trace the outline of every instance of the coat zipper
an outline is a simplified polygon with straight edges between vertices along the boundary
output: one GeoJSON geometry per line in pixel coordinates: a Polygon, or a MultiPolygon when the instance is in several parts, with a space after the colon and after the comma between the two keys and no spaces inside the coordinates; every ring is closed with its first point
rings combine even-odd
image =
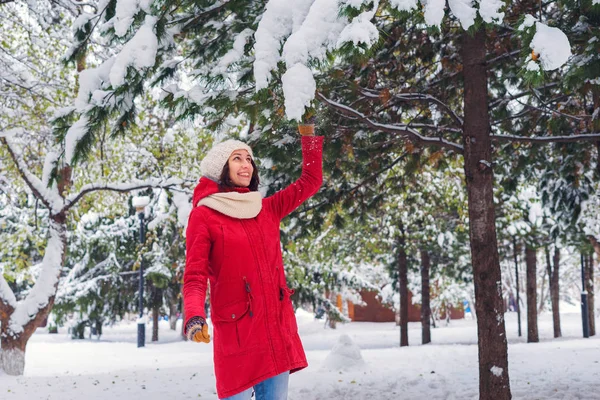
{"type": "MultiPolygon", "coordinates": [[[[255,222],[256,226],[256,230],[260,231],[258,237],[251,234],[251,224],[250,220],[247,222],[242,219],[241,224],[249,238],[250,238],[263,246],[255,246],[264,248],[264,242],[261,236],[262,232],[258,223],[255,222]]],[[[276,367],[278,363],[275,357],[274,352],[273,340],[270,331],[268,317],[269,319],[268,313],[265,317],[265,321],[271,356],[274,364],[276,367]]],[[[253,247],[254,256],[257,263],[257,271],[261,282],[265,282],[263,280],[261,269],[261,257],[258,253],[260,249],[254,249],[253,247]]],[[[263,287],[263,293],[262,293],[265,311],[268,309],[267,304],[267,299],[264,292],[264,284],[263,287]]],[[[277,326],[281,336],[282,334],[281,327],[277,326]]]]}

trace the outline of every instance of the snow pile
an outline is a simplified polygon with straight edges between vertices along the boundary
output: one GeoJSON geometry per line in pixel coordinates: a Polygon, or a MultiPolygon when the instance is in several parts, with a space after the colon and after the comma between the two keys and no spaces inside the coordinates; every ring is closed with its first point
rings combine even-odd
{"type": "Polygon", "coordinates": [[[354,370],[365,366],[365,363],[362,357],[360,349],[346,333],[340,336],[339,340],[335,345],[322,364],[322,369],[333,370],[354,370]]]}

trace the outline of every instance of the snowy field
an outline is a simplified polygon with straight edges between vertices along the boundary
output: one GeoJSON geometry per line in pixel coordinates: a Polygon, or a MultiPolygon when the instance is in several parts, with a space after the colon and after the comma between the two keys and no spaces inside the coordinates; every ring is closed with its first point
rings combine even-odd
{"type": "MultiPolygon", "coordinates": [[[[410,347],[399,349],[399,328],[393,323],[349,323],[334,330],[324,327],[322,321],[315,321],[310,314],[298,311],[298,323],[309,361],[309,368],[291,376],[289,400],[345,399],[478,399],[476,322],[469,319],[456,321],[432,331],[433,344],[420,346],[420,323],[411,323],[409,334],[410,347]],[[342,351],[331,351],[345,334],[359,347],[364,363],[357,363],[354,357],[343,358],[352,353],[352,345],[342,351]]],[[[72,341],[67,334],[50,335],[41,329],[30,339],[26,359],[25,375],[20,377],[0,376],[0,400],[73,399],[81,400],[120,399],[216,399],[212,361],[212,345],[181,342],[174,331],[170,331],[166,322],[160,328],[161,341],[141,349],[136,348],[136,327],[134,323],[107,328],[101,339],[72,341]]],[[[516,313],[507,316],[511,386],[514,399],[600,399],[600,338],[582,339],[580,314],[572,313],[562,314],[563,339],[552,340],[551,314],[542,314],[539,324],[541,343],[527,345],[525,337],[517,338],[516,313]]]]}

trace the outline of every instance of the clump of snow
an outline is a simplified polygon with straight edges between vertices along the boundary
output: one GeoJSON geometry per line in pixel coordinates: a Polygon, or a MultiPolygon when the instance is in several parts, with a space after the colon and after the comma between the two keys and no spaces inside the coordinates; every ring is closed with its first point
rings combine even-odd
{"type": "Polygon", "coordinates": [[[77,144],[85,135],[87,133],[89,120],[87,116],[82,115],[79,120],[70,127],[65,137],[65,158],[69,164],[73,158],[77,144]]]}
{"type": "Polygon", "coordinates": [[[504,16],[504,12],[499,11],[504,5],[504,1],[500,0],[480,0],[479,5],[479,13],[483,20],[488,23],[499,22],[503,20],[504,16]]]}
{"type": "Polygon", "coordinates": [[[279,50],[282,42],[291,32],[293,27],[294,21],[303,21],[313,1],[311,0],[298,0],[290,3],[286,0],[271,0],[268,3],[255,34],[255,61],[253,65],[257,91],[267,87],[270,77],[271,70],[275,69],[280,59],[279,50]]]}
{"type": "Polygon", "coordinates": [[[135,16],[139,11],[139,0],[118,0],[115,9],[115,14],[113,24],[116,36],[122,37],[128,32],[135,16]]]}
{"type": "Polygon", "coordinates": [[[554,70],[564,65],[572,54],[570,44],[568,38],[560,29],[548,26],[540,22],[536,22],[536,32],[530,46],[536,53],[540,54],[540,61],[544,70],[554,70]]]}
{"type": "Polygon", "coordinates": [[[490,370],[490,372],[497,377],[498,377],[502,376],[503,370],[504,369],[496,366],[493,366],[490,370]]]}
{"type": "Polygon", "coordinates": [[[316,88],[316,84],[310,69],[303,64],[298,63],[286,71],[282,78],[283,87],[285,102],[286,113],[289,118],[300,121],[304,112],[305,107],[309,106],[314,98],[316,88]]]}
{"type": "Polygon", "coordinates": [[[189,215],[192,209],[191,202],[187,194],[180,192],[173,192],[173,202],[177,210],[178,224],[184,228],[184,235],[186,230],[188,221],[189,215]]]}
{"type": "Polygon", "coordinates": [[[110,81],[113,87],[117,87],[124,84],[127,73],[127,69],[131,66],[139,70],[145,68],[149,68],[153,66],[156,60],[156,55],[158,47],[158,40],[154,32],[154,28],[157,21],[157,17],[148,15],[145,19],[144,25],[138,31],[134,37],[126,44],[118,55],[110,72],[110,81]]]}
{"type": "Polygon", "coordinates": [[[338,0],[316,0],[310,8],[304,20],[297,30],[294,31],[287,40],[283,49],[283,56],[287,64],[288,68],[298,63],[307,64],[309,56],[319,59],[325,56],[326,50],[335,48],[340,34],[348,22],[346,18],[339,15],[338,0]]]}
{"type": "Polygon", "coordinates": [[[224,73],[230,65],[240,61],[244,54],[244,48],[246,44],[248,39],[255,32],[252,30],[247,28],[240,32],[234,41],[233,48],[226,53],[219,61],[217,68],[215,72],[220,73],[224,73]]]}
{"type": "Polygon", "coordinates": [[[525,67],[527,71],[532,71],[536,72],[540,70],[539,64],[532,60],[530,60],[526,65],[525,67]]]}
{"type": "Polygon", "coordinates": [[[379,33],[375,25],[370,21],[374,16],[380,1],[374,1],[373,9],[370,11],[364,12],[352,20],[350,24],[346,26],[340,34],[337,43],[338,47],[347,42],[351,42],[357,45],[360,43],[364,43],[368,46],[372,46],[379,38],[379,33]]]}
{"type": "Polygon", "coordinates": [[[424,13],[425,20],[428,25],[435,26],[440,26],[441,23],[445,14],[445,0],[430,0],[425,4],[424,13]]]}
{"type": "Polygon", "coordinates": [[[133,207],[138,208],[142,208],[147,206],[150,202],[150,198],[147,196],[137,196],[133,197],[132,202],[133,207]]]}
{"type": "Polygon", "coordinates": [[[363,367],[365,364],[361,354],[360,348],[359,348],[346,333],[340,336],[338,341],[334,346],[322,364],[322,368],[330,370],[354,370],[358,367],[363,367]]]}
{"type": "Polygon", "coordinates": [[[474,24],[475,19],[476,15],[476,10],[473,6],[473,0],[449,0],[448,3],[450,8],[452,12],[459,20],[463,29],[467,29],[474,24]]]}
{"type": "Polygon", "coordinates": [[[529,27],[530,27],[534,26],[537,21],[536,18],[529,14],[528,13],[525,17],[524,22],[519,26],[518,30],[523,30],[529,27]]]}
{"type": "Polygon", "coordinates": [[[417,7],[417,0],[390,0],[391,5],[400,11],[409,11],[417,7]]]}
{"type": "Polygon", "coordinates": [[[115,57],[111,57],[96,68],[92,68],[81,71],[79,75],[79,88],[78,95],[74,103],[77,110],[82,111],[88,106],[88,102],[91,94],[102,86],[102,84],[109,81],[110,72],[115,62],[115,57]]]}

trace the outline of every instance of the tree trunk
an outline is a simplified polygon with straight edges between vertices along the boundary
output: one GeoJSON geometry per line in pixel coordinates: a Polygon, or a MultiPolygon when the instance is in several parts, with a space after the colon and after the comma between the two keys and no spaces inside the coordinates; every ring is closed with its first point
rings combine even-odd
{"type": "Polygon", "coordinates": [[[0,370],[9,375],[23,375],[25,366],[25,352],[28,341],[37,328],[47,317],[53,305],[61,268],[64,263],[66,255],[66,218],[64,214],[59,214],[51,217],[49,230],[50,234],[42,264],[41,272],[37,282],[30,291],[29,295],[21,303],[12,305],[0,300],[0,370]],[[54,281],[52,294],[48,295],[45,286],[54,281]],[[18,322],[25,319],[26,323],[18,322]]]}
{"type": "Polygon", "coordinates": [[[159,317],[160,309],[163,304],[163,289],[157,287],[153,282],[149,282],[150,284],[150,305],[152,312],[152,322],[153,320],[152,329],[152,336],[151,341],[155,342],[158,341],[159,327],[159,317]]]}
{"type": "Polygon", "coordinates": [[[186,320],[184,303],[183,296],[181,298],[181,315],[182,321],[180,333],[183,340],[187,341],[187,337],[185,333],[185,324],[186,320]]]}
{"type": "Polygon", "coordinates": [[[178,308],[177,307],[177,302],[172,302],[169,306],[169,318],[170,330],[176,331],[174,330],[176,330],[177,320],[178,320],[177,315],[178,308]]]}
{"type": "Polygon", "coordinates": [[[549,260],[549,253],[547,253],[547,267],[544,271],[544,275],[542,277],[539,300],[538,298],[537,301],[537,313],[538,315],[542,313],[545,309],[546,297],[547,294],[545,285],[546,281],[546,276],[548,276],[549,287],[550,285],[550,276],[548,272],[550,267],[549,260]]]}
{"type": "Polygon", "coordinates": [[[156,306],[152,308],[152,318],[153,322],[152,333],[152,337],[151,341],[155,342],[158,341],[159,325],[159,308],[160,307],[156,306]]]}
{"type": "Polygon", "coordinates": [[[464,94],[464,128],[463,133],[465,177],[468,195],[469,231],[475,287],[475,302],[477,309],[478,344],[479,356],[479,399],[509,400],[511,396],[508,368],[507,343],[503,311],[504,307],[502,295],[501,274],[497,243],[493,194],[493,171],[492,167],[486,62],[486,38],[484,29],[480,28],[473,36],[467,32],[462,33],[461,53],[463,64],[464,94]]]}
{"type": "Polygon", "coordinates": [[[398,240],[398,259],[399,281],[400,303],[400,333],[401,331],[400,347],[409,346],[408,339],[408,279],[407,275],[408,271],[408,263],[405,248],[405,239],[402,226],[401,224],[401,229],[402,233],[398,240]]]}
{"type": "Polygon", "coordinates": [[[427,250],[421,248],[421,273],[422,295],[421,313],[422,333],[422,344],[426,344],[431,342],[431,318],[430,295],[430,258],[427,250]]]}
{"type": "Polygon", "coordinates": [[[553,325],[554,337],[557,338],[562,336],[561,329],[559,309],[559,275],[560,253],[560,249],[555,246],[553,261],[553,269],[551,275],[551,287],[550,285],[551,293],[552,308],[553,318],[553,325]]]}
{"type": "Polygon", "coordinates": [[[539,342],[539,338],[537,320],[537,285],[536,281],[537,267],[536,261],[537,253],[536,249],[527,244],[526,249],[526,278],[527,310],[527,320],[528,324],[527,331],[527,343],[535,342],[539,342]]]}
{"type": "Polygon", "coordinates": [[[600,260],[600,243],[595,237],[590,235],[588,238],[594,249],[594,251],[599,260],[600,260]]]}
{"type": "Polygon", "coordinates": [[[589,253],[591,254],[587,257],[588,261],[587,275],[586,284],[586,290],[588,294],[588,303],[589,325],[589,336],[595,336],[595,316],[594,293],[594,266],[593,253],[589,253]]]}

